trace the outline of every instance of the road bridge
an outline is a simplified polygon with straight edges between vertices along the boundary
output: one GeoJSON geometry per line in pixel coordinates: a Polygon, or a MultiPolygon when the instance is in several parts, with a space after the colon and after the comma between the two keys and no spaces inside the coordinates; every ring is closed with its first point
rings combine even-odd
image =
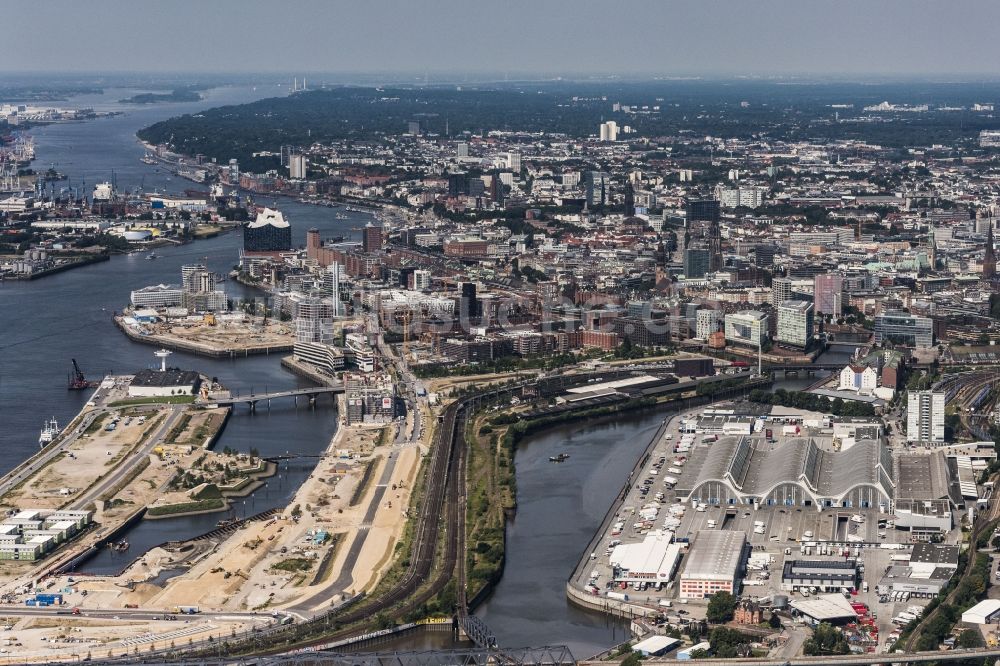
{"type": "Polygon", "coordinates": [[[328,386],[316,387],[256,394],[252,393],[244,396],[238,395],[233,395],[227,398],[222,398],[196,401],[198,405],[211,407],[226,406],[234,406],[238,404],[247,404],[252,411],[256,411],[257,402],[266,401],[269,405],[272,400],[287,398],[292,398],[297,403],[299,397],[307,398],[310,404],[314,404],[317,396],[326,394],[335,395],[345,392],[343,382],[328,386]]]}

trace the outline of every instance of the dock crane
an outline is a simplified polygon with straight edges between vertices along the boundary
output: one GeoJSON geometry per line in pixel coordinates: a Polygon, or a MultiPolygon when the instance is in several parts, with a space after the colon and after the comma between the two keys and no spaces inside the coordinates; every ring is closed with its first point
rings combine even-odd
{"type": "Polygon", "coordinates": [[[98,386],[99,382],[88,381],[79,366],[76,360],[72,358],[73,372],[69,375],[68,390],[84,390],[98,386]]]}

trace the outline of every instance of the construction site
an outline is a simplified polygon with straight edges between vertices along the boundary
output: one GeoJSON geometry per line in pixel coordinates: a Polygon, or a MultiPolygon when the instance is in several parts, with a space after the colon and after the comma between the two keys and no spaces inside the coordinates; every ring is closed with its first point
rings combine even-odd
{"type": "Polygon", "coordinates": [[[294,327],[284,322],[252,317],[239,313],[188,315],[170,316],[166,313],[139,309],[115,317],[115,322],[125,335],[135,341],[212,357],[235,357],[292,350],[295,339],[294,327]]]}
{"type": "Polygon", "coordinates": [[[347,424],[346,395],[339,395],[340,427],[289,505],[249,516],[231,509],[272,477],[279,461],[212,447],[235,406],[224,388],[197,374],[166,368],[167,350],[161,350],[162,370],[88,381],[75,363],[68,388],[94,391],[84,410],[63,430],[54,424],[40,453],[0,480],[0,506],[8,512],[11,527],[0,527],[18,537],[18,559],[0,557],[0,611],[9,639],[0,654],[19,660],[94,658],[167,648],[248,631],[256,626],[304,621],[373,591],[393,563],[393,554],[405,528],[410,498],[427,446],[422,442],[419,413],[397,420],[347,424]],[[128,543],[128,532],[137,522],[216,512],[217,528],[187,541],[165,542],[143,553],[128,543]],[[122,568],[114,574],[89,575],[87,561],[104,550],[113,551],[122,568]]]}

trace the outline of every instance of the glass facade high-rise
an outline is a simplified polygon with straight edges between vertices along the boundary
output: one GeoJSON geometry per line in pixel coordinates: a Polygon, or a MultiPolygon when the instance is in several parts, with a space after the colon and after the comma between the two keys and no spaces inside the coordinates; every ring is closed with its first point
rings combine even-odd
{"type": "Polygon", "coordinates": [[[828,314],[839,318],[842,312],[843,290],[843,276],[836,274],[826,274],[816,275],[814,279],[814,297],[816,313],[828,314]]]}
{"type": "Polygon", "coordinates": [[[710,264],[710,254],[707,247],[690,247],[684,250],[684,258],[683,263],[685,278],[702,278],[709,272],[710,264]]]}
{"type": "Polygon", "coordinates": [[[875,343],[880,345],[885,342],[912,347],[927,348],[933,346],[933,321],[929,318],[916,315],[901,311],[889,311],[876,316],[874,325],[875,343]]]}

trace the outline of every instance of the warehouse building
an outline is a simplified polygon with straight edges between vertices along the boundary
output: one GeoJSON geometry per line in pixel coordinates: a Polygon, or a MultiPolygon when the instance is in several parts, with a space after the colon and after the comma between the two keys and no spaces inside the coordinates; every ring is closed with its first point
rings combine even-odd
{"type": "Polygon", "coordinates": [[[983,624],[991,624],[1000,618],[1000,600],[994,599],[986,599],[962,613],[962,623],[982,625],[983,624]]]}
{"type": "Polygon", "coordinates": [[[785,591],[794,591],[813,588],[825,592],[841,592],[844,588],[857,589],[859,576],[856,560],[850,558],[846,560],[786,560],[783,567],[781,589],[785,591]]]}
{"type": "Polygon", "coordinates": [[[698,532],[686,558],[684,570],[680,576],[679,599],[693,599],[706,598],[718,592],[723,591],[733,594],[737,592],[742,573],[745,555],[746,536],[743,532],[703,530],[698,532]]]}
{"type": "Polygon", "coordinates": [[[841,624],[857,620],[857,614],[847,599],[841,594],[829,594],[810,598],[796,599],[790,602],[791,608],[809,622],[814,625],[824,622],[832,624],[841,624]]]}
{"type": "Polygon", "coordinates": [[[906,454],[897,456],[896,461],[898,484],[896,488],[894,512],[897,517],[895,523],[897,529],[910,530],[910,541],[928,541],[951,530],[953,526],[952,499],[949,490],[949,474],[946,459],[942,452],[936,451],[930,454],[906,454]]]}
{"type": "Polygon", "coordinates": [[[681,557],[681,545],[672,542],[673,534],[669,532],[649,533],[642,542],[617,545],[609,558],[614,570],[614,581],[619,582],[659,583],[665,584],[673,578],[681,557]]]}
{"type": "Polygon", "coordinates": [[[713,505],[751,504],[814,507],[818,510],[826,508],[878,508],[890,511],[894,485],[894,471],[891,453],[883,442],[866,440],[859,441],[847,450],[837,452],[823,449],[812,439],[790,439],[774,447],[763,445],[749,437],[724,437],[708,446],[698,446],[693,449],[675,491],[686,503],[697,502],[713,505]]]}
{"type": "Polygon", "coordinates": [[[643,656],[661,656],[681,645],[681,639],[658,635],[653,635],[639,642],[632,646],[632,651],[643,656]]]}
{"type": "Polygon", "coordinates": [[[955,569],[938,568],[929,573],[921,574],[915,574],[912,568],[903,564],[895,566],[890,566],[885,572],[876,587],[878,594],[893,594],[899,592],[908,592],[912,597],[921,598],[931,598],[937,596],[947,585],[955,573],[955,569]]]}

